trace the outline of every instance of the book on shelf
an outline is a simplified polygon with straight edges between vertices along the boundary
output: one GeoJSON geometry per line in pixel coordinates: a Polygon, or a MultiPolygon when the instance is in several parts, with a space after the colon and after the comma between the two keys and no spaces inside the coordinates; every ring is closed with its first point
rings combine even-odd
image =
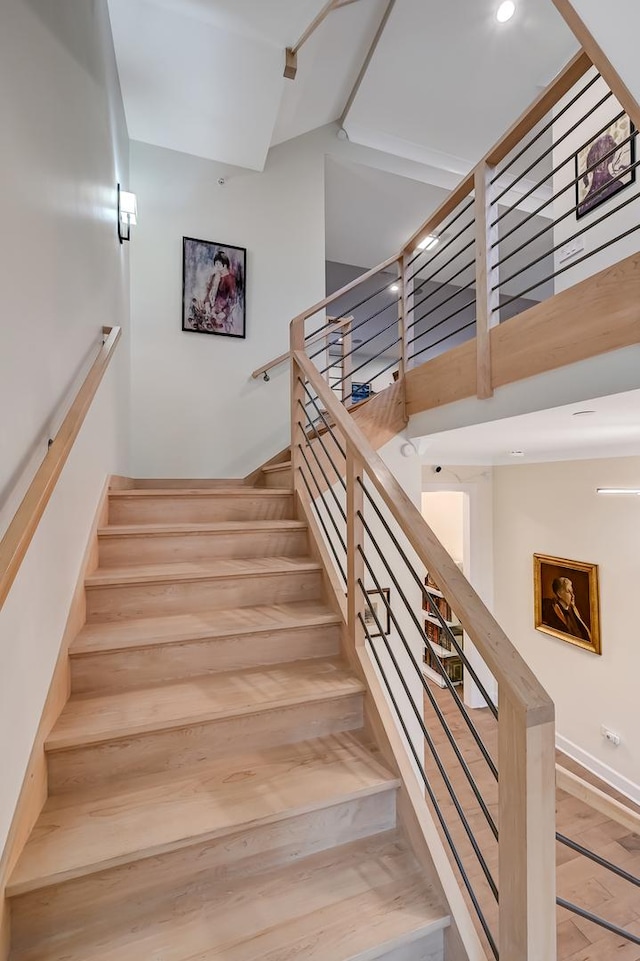
{"type": "Polygon", "coordinates": [[[463,677],[463,666],[460,657],[456,656],[444,658],[439,658],[426,646],[424,656],[424,663],[434,672],[441,675],[446,674],[453,684],[457,684],[462,683],[463,677]]]}

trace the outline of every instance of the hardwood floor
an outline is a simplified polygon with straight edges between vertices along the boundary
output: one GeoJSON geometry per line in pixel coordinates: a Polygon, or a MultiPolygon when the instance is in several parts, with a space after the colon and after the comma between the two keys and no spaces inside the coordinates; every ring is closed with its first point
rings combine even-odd
{"type": "MultiPolygon", "coordinates": [[[[640,889],[558,842],[557,847],[557,892],[558,896],[600,916],[640,937],[640,889]]],[[[557,791],[557,831],[640,878],[640,837],[563,791],[557,791]]],[[[640,961],[640,947],[560,907],[557,911],[558,925],[558,961],[640,961]]],[[[425,720],[435,746],[451,777],[451,782],[493,877],[498,883],[497,844],[469,783],[456,759],[429,698],[424,695],[425,720]]],[[[497,785],[450,693],[426,681],[453,734],[493,818],[497,821],[497,785]]],[[[495,900],[435,763],[427,754],[426,766],[469,876],[492,929],[497,932],[497,912],[495,900]]],[[[488,709],[469,711],[470,717],[495,762],[497,756],[497,725],[488,709]]],[[[578,765],[559,755],[559,760],[576,773],[584,773],[578,765]]]]}

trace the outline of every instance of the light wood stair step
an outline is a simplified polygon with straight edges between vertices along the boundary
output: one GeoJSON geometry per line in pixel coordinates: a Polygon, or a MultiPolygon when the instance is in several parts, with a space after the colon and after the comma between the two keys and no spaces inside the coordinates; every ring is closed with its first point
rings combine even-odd
{"type": "Polygon", "coordinates": [[[87,621],[112,620],[248,606],[252,607],[270,601],[277,603],[320,598],[322,591],[322,569],[318,562],[308,557],[275,556],[254,558],[222,558],[206,561],[179,562],[108,568],[99,568],[86,578],[87,621]]]}
{"type": "Polygon", "coordinates": [[[293,518],[293,497],[291,489],[241,487],[179,490],[175,489],[145,489],[114,491],[109,492],[109,524],[194,523],[209,523],[227,520],[231,521],[289,519],[293,518]]]}
{"type": "Polygon", "coordinates": [[[275,663],[336,655],[339,651],[341,618],[330,610],[324,601],[312,601],[239,608],[89,624],[80,631],[70,648],[72,692],[83,693],[130,689],[170,680],[275,663]]]}
{"type": "Polygon", "coordinates": [[[150,688],[99,696],[71,697],[45,743],[45,750],[52,751],[103,743],[110,740],[211,721],[280,709],[301,702],[306,703],[361,694],[366,688],[340,661],[333,659],[315,659],[286,664],[252,668],[242,671],[214,674],[150,688]]]}
{"type": "Polygon", "coordinates": [[[303,813],[397,788],[399,783],[352,733],[344,733],[202,764],[190,771],[137,777],[115,791],[107,786],[49,798],[9,881],[7,892],[9,898],[127,863],[149,858],[251,827],[272,823],[303,813]]]}
{"type": "MultiPolygon", "coordinates": [[[[44,950],[37,945],[14,954],[15,961],[143,961],[157,958],[166,961],[269,961],[372,961],[376,959],[419,959],[423,961],[442,961],[443,931],[450,921],[403,840],[393,831],[354,842],[252,876],[219,883],[206,876],[182,890],[178,905],[173,891],[156,890],[152,905],[143,898],[124,901],[106,916],[95,910],[78,919],[70,930],[54,928],[44,950]],[[406,954],[413,945],[418,950],[406,954]]],[[[23,919],[18,917],[19,933],[23,919]]]]}
{"type": "Polygon", "coordinates": [[[274,465],[270,465],[262,468],[262,480],[266,488],[287,488],[292,487],[292,462],[289,460],[274,465]]]}
{"type": "Polygon", "coordinates": [[[71,697],[46,742],[49,794],[53,794],[146,773],[176,770],[241,751],[249,745],[255,750],[289,742],[305,740],[363,727],[363,685],[340,661],[319,659],[194,678],[150,688],[97,696],[71,697]]]}
{"type": "Polygon", "coordinates": [[[215,523],[114,525],[98,529],[99,563],[100,568],[222,557],[240,558],[275,555],[303,555],[308,553],[307,524],[296,520],[250,520],[246,521],[220,521],[215,523]]]}

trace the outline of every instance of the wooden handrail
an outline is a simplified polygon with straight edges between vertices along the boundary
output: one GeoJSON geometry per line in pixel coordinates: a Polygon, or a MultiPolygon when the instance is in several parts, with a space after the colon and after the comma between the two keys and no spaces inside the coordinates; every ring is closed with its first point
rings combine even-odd
{"type": "Polygon", "coordinates": [[[401,258],[401,253],[399,252],[358,277],[354,280],[306,310],[299,314],[293,319],[292,324],[298,321],[304,320],[323,309],[330,304],[377,274],[398,263],[401,258]]]}
{"type": "MultiPolygon", "coordinates": [[[[353,317],[336,318],[327,317],[327,329],[319,332],[315,335],[305,339],[305,346],[308,347],[324,338],[329,334],[347,325],[353,321],[353,317]],[[330,324],[331,330],[328,329],[330,324]]],[[[287,351],[252,372],[251,378],[256,379],[273,368],[288,361],[290,357],[290,351],[287,351]]]]}
{"type": "Polygon", "coordinates": [[[545,723],[554,718],[553,702],[540,683],[429,527],[420,513],[382,459],[373,449],[359,427],[337,399],[315,367],[302,351],[295,351],[292,356],[311,384],[356,457],[364,463],[366,471],[384,502],[423,564],[431,572],[459,618],[462,625],[503,690],[527,717],[527,726],[545,723]]]}
{"type": "Polygon", "coordinates": [[[425,221],[406,243],[403,251],[411,254],[420,238],[432,232],[473,191],[476,172],[488,166],[496,166],[518,144],[584,75],[592,65],[591,60],[584,51],[580,51],[563,69],[482,159],[433,213],[425,221]]]}
{"type": "Polygon", "coordinates": [[[47,505],[112,356],[121,334],[121,327],[103,327],[103,333],[106,337],[97,357],[76,396],[66,416],[25,495],[0,544],[0,610],[4,603],[47,505]]]}

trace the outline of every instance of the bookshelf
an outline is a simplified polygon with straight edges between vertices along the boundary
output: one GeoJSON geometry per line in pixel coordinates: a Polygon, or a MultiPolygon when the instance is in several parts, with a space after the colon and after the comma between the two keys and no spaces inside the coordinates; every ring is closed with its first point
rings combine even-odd
{"type": "Polygon", "coordinates": [[[463,631],[449,604],[430,574],[426,575],[425,586],[433,604],[439,612],[448,630],[443,627],[440,619],[432,610],[432,606],[427,599],[423,599],[424,627],[425,633],[430,643],[425,644],[422,669],[425,676],[442,688],[447,686],[443,676],[443,669],[453,685],[461,685],[463,680],[463,666],[461,658],[452,643],[449,632],[454,635],[457,643],[462,647],[463,639],[463,631]]]}

